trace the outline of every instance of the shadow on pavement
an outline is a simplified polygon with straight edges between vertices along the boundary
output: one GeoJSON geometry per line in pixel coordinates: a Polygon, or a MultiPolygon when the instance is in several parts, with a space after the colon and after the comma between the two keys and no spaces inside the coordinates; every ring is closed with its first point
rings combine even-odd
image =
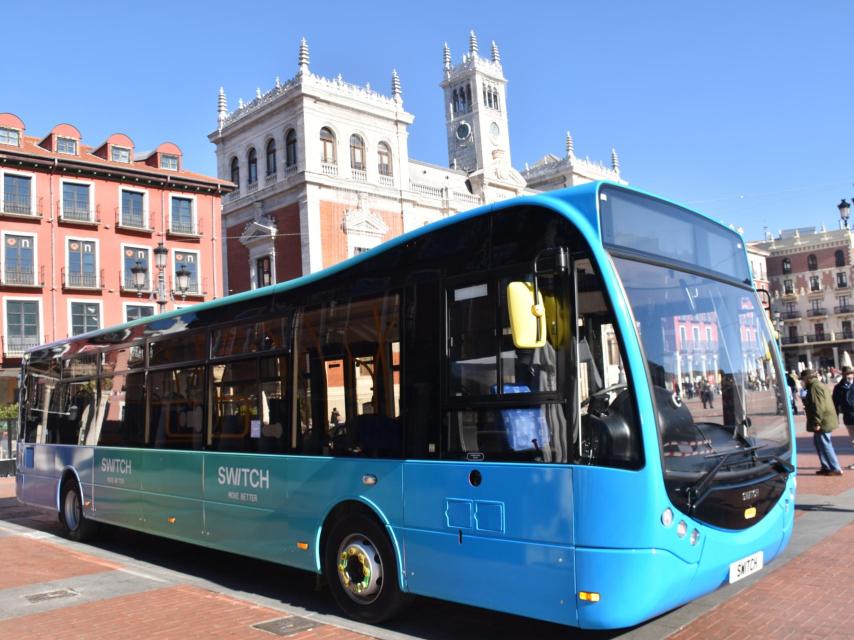
{"type": "MultiPolygon", "coordinates": [[[[291,606],[326,615],[340,615],[327,590],[319,587],[317,577],[311,573],[256,559],[240,556],[116,527],[102,525],[97,536],[87,544],[92,547],[148,563],[229,589],[270,598],[291,606]]],[[[426,598],[415,598],[413,604],[396,620],[380,626],[384,629],[426,640],[466,640],[477,637],[496,639],[534,638],[541,640],[574,638],[602,640],[615,637],[627,631],[591,632],[502,613],[426,598]]],[[[0,523],[9,522],[38,531],[59,535],[61,531],[56,518],[46,513],[18,504],[14,498],[0,499],[0,523]]]]}

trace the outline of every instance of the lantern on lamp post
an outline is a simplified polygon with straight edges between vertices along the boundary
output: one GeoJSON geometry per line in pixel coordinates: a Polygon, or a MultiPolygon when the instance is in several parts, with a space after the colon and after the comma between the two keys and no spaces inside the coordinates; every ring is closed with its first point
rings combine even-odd
{"type": "Polygon", "coordinates": [[[157,301],[160,313],[164,313],[167,301],[164,270],[165,270],[167,263],[168,249],[164,246],[163,242],[159,242],[157,247],[153,250],[155,258],[155,265],[158,270],[158,278],[157,301]]]}
{"type": "Polygon", "coordinates": [[[176,287],[184,300],[186,294],[190,288],[190,283],[191,271],[187,269],[183,263],[175,273],[176,281],[176,287]]]}
{"type": "Polygon", "coordinates": [[[132,277],[132,283],[137,292],[138,297],[141,297],[141,292],[145,287],[146,289],[148,269],[140,260],[137,260],[131,269],[132,277]]]}
{"type": "Polygon", "coordinates": [[[850,204],[843,198],[839,204],[837,205],[842,223],[842,227],[846,229],[850,227],[849,226],[850,204]]]}

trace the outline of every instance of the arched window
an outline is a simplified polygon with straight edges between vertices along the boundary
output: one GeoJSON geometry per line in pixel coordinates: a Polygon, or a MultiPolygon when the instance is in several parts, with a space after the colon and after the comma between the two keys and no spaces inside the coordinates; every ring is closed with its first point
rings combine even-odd
{"type": "Polygon", "coordinates": [[[378,145],[378,173],[382,176],[392,176],[393,172],[391,162],[391,151],[388,144],[384,142],[380,142],[378,145]]]}
{"type": "Polygon", "coordinates": [[[257,156],[256,152],[254,148],[250,148],[247,159],[248,159],[248,184],[253,184],[257,182],[257,156]]]}
{"type": "Polygon", "coordinates": [[[789,258],[784,258],[782,261],[782,272],[785,274],[791,273],[791,263],[789,258]]]}
{"type": "Polygon", "coordinates": [[[807,261],[808,263],[808,269],[811,271],[817,270],[817,259],[815,255],[816,254],[810,254],[807,261]]]}
{"type": "Polygon", "coordinates": [[[327,164],[337,164],[336,153],[336,141],[335,136],[331,129],[325,127],[320,130],[321,154],[321,162],[327,164]]]}
{"type": "Polygon", "coordinates": [[[233,157],[231,162],[231,166],[230,170],[231,174],[231,181],[239,187],[239,173],[240,175],[239,166],[239,162],[237,157],[233,157]]]}
{"type": "Polygon", "coordinates": [[[286,157],[286,167],[294,167],[297,163],[297,139],[295,129],[291,129],[287,132],[285,141],[286,147],[285,153],[286,157]]]}
{"type": "Polygon", "coordinates": [[[357,133],[350,136],[350,160],[351,168],[355,170],[365,171],[365,146],[364,141],[357,133]]]}
{"type": "Polygon", "coordinates": [[[268,176],[275,175],[277,171],[276,158],[276,147],[275,140],[272,139],[268,141],[266,148],[266,175],[268,176]]]}
{"type": "Polygon", "coordinates": [[[837,250],[835,253],[835,263],[837,267],[845,266],[845,258],[843,250],[837,250]]]}

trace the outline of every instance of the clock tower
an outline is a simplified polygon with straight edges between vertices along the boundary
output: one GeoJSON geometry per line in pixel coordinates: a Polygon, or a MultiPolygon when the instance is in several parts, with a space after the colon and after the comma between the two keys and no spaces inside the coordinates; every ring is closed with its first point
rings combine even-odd
{"type": "Polygon", "coordinates": [[[491,55],[488,60],[479,55],[477,38],[473,30],[470,34],[468,53],[464,54],[460,64],[452,66],[450,49],[446,43],[444,47],[444,78],[441,84],[444,93],[449,162],[450,167],[465,171],[470,174],[494,169],[493,174],[505,174],[511,171],[506,94],[506,80],[504,76],[498,48],[493,40],[491,47],[491,55]]]}

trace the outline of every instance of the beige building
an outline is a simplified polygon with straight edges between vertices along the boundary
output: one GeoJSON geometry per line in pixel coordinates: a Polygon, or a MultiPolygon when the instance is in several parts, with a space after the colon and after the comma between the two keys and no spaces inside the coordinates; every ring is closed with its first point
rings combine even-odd
{"type": "Polygon", "coordinates": [[[811,227],[783,230],[776,237],[768,234],[763,241],[750,243],[750,249],[767,253],[767,270],[772,302],[772,315],[780,333],[786,369],[840,367],[843,350],[851,353],[854,348],[854,303],[852,299],[852,233],[843,220],[841,228],[829,230],[823,225],[818,229],[811,227]]]}
{"type": "Polygon", "coordinates": [[[308,44],[301,41],[296,76],[264,93],[259,88],[254,99],[229,112],[224,91],[219,94],[217,129],[208,137],[216,146],[218,175],[240,186],[224,199],[223,220],[225,283],[227,293],[250,289],[318,271],[402,233],[476,206],[524,194],[602,179],[622,182],[616,152],[612,152],[611,167],[575,156],[572,140],[568,136],[565,158],[548,155],[522,172],[512,168],[506,81],[498,47],[493,41],[487,56],[481,55],[475,33],[470,34],[468,49],[454,65],[449,46],[444,46],[440,78],[448,151],[448,167],[409,158],[408,145],[409,127],[416,117],[404,108],[402,84],[395,70],[391,72],[390,95],[311,72],[308,44]]]}

